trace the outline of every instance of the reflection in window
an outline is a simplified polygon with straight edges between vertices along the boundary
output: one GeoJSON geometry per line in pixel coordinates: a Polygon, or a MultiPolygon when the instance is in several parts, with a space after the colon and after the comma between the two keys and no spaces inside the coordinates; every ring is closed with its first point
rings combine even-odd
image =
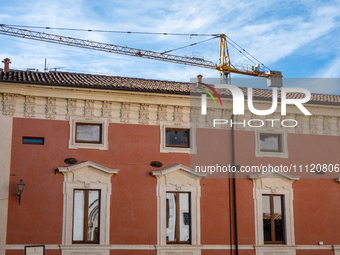
{"type": "Polygon", "coordinates": [[[166,235],[167,243],[190,243],[191,226],[190,219],[190,193],[184,193],[172,192],[167,194],[166,201],[166,235]]]}
{"type": "Polygon", "coordinates": [[[166,147],[181,147],[188,148],[190,147],[189,138],[189,129],[180,129],[170,128],[166,128],[166,147]]]}
{"type": "Polygon", "coordinates": [[[282,151],[281,146],[281,135],[279,134],[260,134],[260,151],[267,152],[280,152],[282,151]]]}
{"type": "Polygon", "coordinates": [[[279,195],[262,195],[263,213],[263,223],[264,243],[284,243],[285,239],[284,238],[284,226],[283,203],[283,196],[279,195]]]}
{"type": "Polygon", "coordinates": [[[74,190],[74,205],[73,228],[73,242],[84,242],[99,243],[99,220],[100,190],[74,190]]]}
{"type": "Polygon", "coordinates": [[[102,141],[102,125],[100,124],[93,124],[81,123],[77,123],[76,126],[76,143],[101,143],[102,141]]]}

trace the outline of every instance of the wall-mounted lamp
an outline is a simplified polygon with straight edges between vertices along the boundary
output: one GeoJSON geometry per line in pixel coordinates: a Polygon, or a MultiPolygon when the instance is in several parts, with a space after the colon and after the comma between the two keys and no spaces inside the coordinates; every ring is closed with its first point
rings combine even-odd
{"type": "Polygon", "coordinates": [[[22,178],[18,184],[17,183],[18,187],[18,191],[19,201],[19,206],[21,203],[21,194],[23,191],[25,185],[23,181],[22,182],[22,178]]]}

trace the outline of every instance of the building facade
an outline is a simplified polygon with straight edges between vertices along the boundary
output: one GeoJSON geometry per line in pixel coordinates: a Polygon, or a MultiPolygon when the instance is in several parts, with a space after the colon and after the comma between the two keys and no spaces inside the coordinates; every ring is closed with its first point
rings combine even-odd
{"type": "MultiPolygon", "coordinates": [[[[2,111],[0,115],[1,131],[0,228],[1,254],[14,255],[27,254],[43,245],[47,255],[78,255],[82,254],[111,255],[121,254],[194,255],[223,254],[262,255],[276,254],[285,255],[327,255],[340,254],[340,221],[337,216],[340,212],[339,156],[340,152],[340,96],[313,94],[309,103],[304,104],[312,115],[304,115],[295,105],[288,106],[287,115],[282,116],[279,109],[269,116],[254,116],[247,108],[244,116],[232,116],[232,99],[229,93],[222,94],[223,110],[208,100],[207,115],[201,115],[199,104],[193,103],[189,83],[56,72],[45,73],[8,70],[0,72],[0,92],[2,100],[2,111]],[[246,172],[218,171],[222,166],[241,168],[257,166],[259,171],[246,172]],[[233,120],[242,124],[213,127],[213,119],[233,120]],[[287,128],[279,124],[286,119],[296,120],[298,124],[287,128]],[[18,184],[21,179],[25,184],[19,205],[18,184]],[[290,167],[289,171],[273,171],[280,166],[290,167]],[[268,166],[269,171],[263,172],[263,166],[268,166]],[[209,172],[204,165],[211,163],[209,172]],[[265,125],[254,124],[262,120],[265,125]],[[265,119],[276,119],[275,123],[265,119]]],[[[268,109],[271,105],[271,90],[254,90],[254,101],[259,109],[268,109]]]]}

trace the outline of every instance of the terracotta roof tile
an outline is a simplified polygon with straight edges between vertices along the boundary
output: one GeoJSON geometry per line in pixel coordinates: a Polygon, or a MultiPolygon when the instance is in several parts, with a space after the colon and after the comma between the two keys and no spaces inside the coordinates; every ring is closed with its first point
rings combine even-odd
{"type": "MultiPolygon", "coordinates": [[[[28,83],[40,85],[47,85],[73,87],[118,90],[163,93],[175,94],[190,95],[190,92],[199,94],[203,92],[196,88],[194,84],[190,86],[190,83],[170,81],[155,80],[123,77],[85,74],[78,73],[56,72],[47,72],[49,73],[40,72],[12,70],[6,72],[0,70],[0,82],[28,83]]],[[[340,95],[313,94],[309,103],[322,104],[340,105],[340,95]]],[[[272,90],[266,89],[253,89],[253,98],[260,100],[271,100],[272,94],[272,90]]],[[[230,91],[226,89],[219,89],[218,91],[221,97],[231,97],[230,91]]],[[[287,98],[304,98],[304,93],[288,93],[287,98]]],[[[247,88],[241,88],[244,94],[247,95],[247,88]]],[[[280,91],[278,91],[279,97],[281,96],[280,91]]]]}

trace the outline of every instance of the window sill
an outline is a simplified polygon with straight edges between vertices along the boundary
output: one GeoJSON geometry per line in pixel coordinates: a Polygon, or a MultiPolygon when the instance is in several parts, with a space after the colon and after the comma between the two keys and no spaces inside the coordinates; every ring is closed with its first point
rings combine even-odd
{"type": "Polygon", "coordinates": [[[262,255],[271,254],[280,254],[291,255],[295,255],[296,253],[297,246],[296,245],[292,245],[280,244],[282,245],[276,244],[272,245],[268,244],[269,245],[255,245],[254,248],[256,250],[256,254],[262,255]]]}
{"type": "Polygon", "coordinates": [[[161,255],[176,254],[184,254],[197,255],[201,255],[201,251],[203,248],[203,246],[201,245],[180,244],[176,245],[170,244],[172,245],[158,245],[156,246],[157,254],[161,255]]]}
{"type": "Polygon", "coordinates": [[[257,152],[256,150],[255,156],[258,157],[275,157],[284,158],[288,158],[288,153],[280,152],[257,152]]]}
{"type": "Polygon", "coordinates": [[[71,245],[60,245],[60,249],[62,250],[62,254],[65,255],[73,255],[74,253],[81,254],[88,254],[109,255],[110,253],[111,246],[110,245],[90,244],[73,244],[71,245]]]}
{"type": "Polygon", "coordinates": [[[161,153],[186,153],[190,154],[191,152],[191,148],[187,148],[175,147],[162,147],[160,150],[161,153]]]}
{"type": "Polygon", "coordinates": [[[95,149],[104,150],[108,150],[107,145],[106,143],[106,146],[103,144],[80,143],[72,143],[74,144],[69,144],[69,149],[95,149]]]}
{"type": "Polygon", "coordinates": [[[86,247],[91,247],[102,248],[109,247],[109,248],[112,246],[108,245],[93,244],[87,243],[73,243],[75,244],[67,245],[61,245],[61,248],[73,248],[71,249],[79,247],[81,248],[86,247]]]}
{"type": "Polygon", "coordinates": [[[191,250],[195,249],[199,250],[203,248],[203,245],[199,245],[185,244],[169,244],[165,245],[155,245],[156,249],[173,250],[179,250],[177,249],[186,250],[191,250]]]}
{"type": "Polygon", "coordinates": [[[297,245],[278,244],[265,244],[261,245],[254,245],[254,248],[257,250],[276,250],[274,251],[284,249],[290,250],[293,249],[295,250],[297,247],[297,245]]]}

